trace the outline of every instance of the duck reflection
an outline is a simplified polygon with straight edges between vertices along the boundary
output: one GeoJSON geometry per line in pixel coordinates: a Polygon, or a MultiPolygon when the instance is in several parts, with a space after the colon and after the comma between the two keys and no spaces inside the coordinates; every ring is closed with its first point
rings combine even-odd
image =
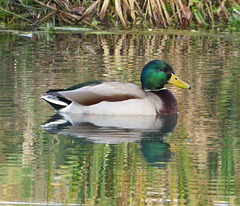
{"type": "Polygon", "coordinates": [[[141,150],[144,157],[147,161],[151,163],[167,162],[171,159],[170,145],[163,141],[166,136],[169,132],[173,131],[177,123],[178,116],[177,114],[160,116],[125,116],[79,115],[57,114],[56,114],[42,125],[49,133],[59,134],[63,134],[85,139],[90,142],[97,143],[120,144],[126,142],[134,142],[139,141],[141,144],[141,150]]]}
{"type": "Polygon", "coordinates": [[[144,157],[147,161],[148,162],[154,166],[162,167],[166,165],[166,163],[170,161],[171,157],[170,145],[162,140],[157,138],[143,138],[141,141],[141,151],[144,157]]]}

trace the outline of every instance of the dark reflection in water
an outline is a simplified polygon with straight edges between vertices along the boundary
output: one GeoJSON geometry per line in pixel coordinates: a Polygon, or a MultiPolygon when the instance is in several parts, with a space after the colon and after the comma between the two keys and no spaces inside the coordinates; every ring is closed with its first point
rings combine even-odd
{"type": "Polygon", "coordinates": [[[240,42],[238,34],[176,32],[164,33],[160,31],[153,32],[108,34],[83,33],[77,34],[62,34],[34,33],[25,37],[17,33],[0,33],[0,199],[0,204],[11,205],[19,204],[74,205],[230,205],[240,205],[239,193],[240,151],[239,146],[240,126],[240,78],[240,42]],[[54,112],[45,102],[41,101],[39,97],[50,88],[64,88],[80,82],[97,79],[120,80],[140,84],[140,74],[143,65],[154,59],[162,59],[171,63],[177,75],[192,85],[192,90],[188,91],[167,85],[177,99],[179,108],[179,115],[171,118],[130,118],[86,116],[79,117],[59,116],[43,124],[54,112]]]}
{"type": "Polygon", "coordinates": [[[164,139],[169,132],[173,131],[177,123],[177,114],[161,116],[108,116],[86,115],[81,116],[77,115],[67,114],[63,115],[57,114],[42,125],[48,132],[55,134],[61,134],[70,135],[75,137],[84,138],[89,141],[96,143],[118,144],[123,143],[140,141],[141,145],[141,150],[147,162],[156,163],[153,165],[163,166],[168,162],[171,157],[171,153],[169,149],[170,145],[167,143],[163,142],[164,139]]]}
{"type": "Polygon", "coordinates": [[[169,162],[171,157],[170,144],[166,143],[162,140],[158,138],[145,138],[141,140],[141,150],[143,154],[143,155],[148,162],[151,163],[155,166],[161,167],[166,165],[167,162],[169,162]]]}

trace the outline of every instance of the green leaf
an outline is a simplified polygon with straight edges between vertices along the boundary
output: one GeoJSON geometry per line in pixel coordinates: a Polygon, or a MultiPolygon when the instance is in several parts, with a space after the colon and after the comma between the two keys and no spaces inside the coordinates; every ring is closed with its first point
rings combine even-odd
{"type": "Polygon", "coordinates": [[[199,3],[201,1],[197,0],[192,0],[193,3],[199,3]]]}
{"type": "Polygon", "coordinates": [[[240,11],[240,5],[236,4],[238,3],[233,3],[233,4],[232,8],[237,10],[240,11]]]}
{"type": "Polygon", "coordinates": [[[98,21],[97,20],[93,20],[91,24],[97,26],[98,25],[98,21]]]}
{"type": "Polygon", "coordinates": [[[207,24],[204,19],[202,15],[198,9],[194,9],[193,12],[194,10],[194,15],[195,15],[199,23],[201,23],[205,26],[207,26],[207,24]]]}

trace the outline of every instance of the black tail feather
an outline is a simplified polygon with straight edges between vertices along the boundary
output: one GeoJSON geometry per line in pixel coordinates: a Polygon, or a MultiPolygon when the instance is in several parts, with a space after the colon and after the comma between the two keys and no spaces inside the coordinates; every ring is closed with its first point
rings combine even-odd
{"type": "Polygon", "coordinates": [[[47,94],[50,93],[62,91],[64,91],[64,89],[50,89],[46,92],[47,94]]]}
{"type": "Polygon", "coordinates": [[[61,102],[63,102],[67,104],[68,105],[63,105],[55,103],[51,101],[47,101],[49,100],[43,97],[43,99],[47,102],[54,108],[57,110],[59,110],[67,106],[73,102],[65,98],[57,96],[54,97],[59,100],[61,102]]]}
{"type": "Polygon", "coordinates": [[[54,109],[59,110],[65,107],[66,107],[66,106],[55,104],[46,100],[44,101],[48,102],[54,109]]]}

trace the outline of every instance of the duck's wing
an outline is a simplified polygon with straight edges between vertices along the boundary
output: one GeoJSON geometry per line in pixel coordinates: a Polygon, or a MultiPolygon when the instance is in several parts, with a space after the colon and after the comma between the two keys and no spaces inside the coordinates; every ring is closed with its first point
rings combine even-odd
{"type": "Polygon", "coordinates": [[[96,104],[102,101],[114,102],[118,101],[122,101],[130,99],[142,99],[146,97],[146,92],[143,90],[138,86],[134,84],[126,82],[103,82],[99,84],[89,85],[79,88],[72,90],[67,91],[63,91],[49,92],[48,95],[52,95],[56,97],[63,98],[69,101],[78,103],[79,104],[86,106],[90,106],[91,105],[96,104]]]}

